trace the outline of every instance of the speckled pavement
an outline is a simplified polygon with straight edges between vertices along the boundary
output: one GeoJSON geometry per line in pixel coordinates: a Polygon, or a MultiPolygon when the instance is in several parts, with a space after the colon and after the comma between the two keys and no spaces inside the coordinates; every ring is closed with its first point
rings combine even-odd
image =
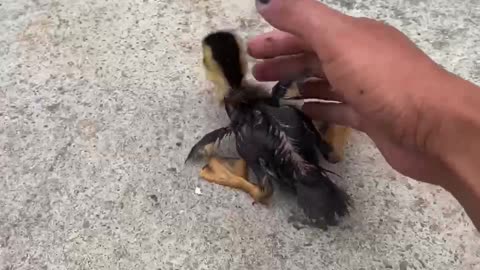
{"type": "MultiPolygon", "coordinates": [[[[110,0],[0,0],[0,269],[162,269],[348,269],[361,270],[384,269],[480,269],[480,236],[458,203],[441,189],[407,179],[392,171],[369,140],[362,134],[356,133],[348,147],[347,160],[333,169],[343,177],[338,182],[353,196],[355,207],[351,216],[338,227],[325,231],[309,228],[297,230],[287,220],[295,208],[293,198],[277,193],[271,206],[252,205],[251,199],[243,193],[206,183],[197,176],[200,166],[185,166],[183,162],[191,146],[206,132],[226,122],[224,112],[212,103],[201,67],[200,39],[209,31],[222,28],[235,29],[246,38],[270,28],[255,12],[254,1],[218,0],[144,0],[140,1],[110,0]]],[[[382,19],[398,27],[439,63],[465,78],[480,84],[480,5],[479,1],[419,0],[329,0],[329,4],[352,15],[382,19]]]]}

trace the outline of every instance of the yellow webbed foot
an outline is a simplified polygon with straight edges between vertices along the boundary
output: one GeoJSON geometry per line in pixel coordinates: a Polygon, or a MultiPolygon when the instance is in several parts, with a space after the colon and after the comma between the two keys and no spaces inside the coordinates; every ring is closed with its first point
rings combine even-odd
{"type": "Polygon", "coordinates": [[[332,152],[328,156],[328,160],[333,163],[337,163],[344,160],[345,154],[345,149],[349,139],[351,133],[351,129],[347,127],[336,125],[330,125],[325,133],[325,139],[329,145],[330,144],[332,148],[332,152]]]}
{"type": "Polygon", "coordinates": [[[261,188],[248,181],[248,169],[245,160],[237,160],[233,162],[230,162],[216,158],[211,158],[206,166],[201,171],[199,176],[209,182],[236,189],[241,190],[249,194],[254,200],[254,202],[266,203],[266,200],[272,195],[267,192],[261,190],[261,188]]]}

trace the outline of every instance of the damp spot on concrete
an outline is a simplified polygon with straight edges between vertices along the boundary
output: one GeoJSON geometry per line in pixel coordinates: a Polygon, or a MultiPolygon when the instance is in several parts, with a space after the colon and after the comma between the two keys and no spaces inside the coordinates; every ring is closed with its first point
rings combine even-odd
{"type": "Polygon", "coordinates": [[[406,0],[406,2],[412,5],[417,5],[423,2],[425,2],[425,0],[406,0]]]}
{"type": "Polygon", "coordinates": [[[60,105],[60,103],[56,103],[51,105],[46,106],[46,109],[51,112],[52,112],[52,113],[57,111],[59,109],[60,105]]]}
{"type": "Polygon", "coordinates": [[[84,220],[82,226],[82,227],[86,229],[90,227],[90,222],[88,220],[84,220]]]}
{"type": "Polygon", "coordinates": [[[342,8],[348,9],[349,10],[353,9],[354,5],[355,5],[354,0],[339,0],[338,2],[342,8]]]}
{"type": "Polygon", "coordinates": [[[435,41],[432,43],[432,47],[437,50],[439,50],[443,49],[449,45],[448,42],[444,41],[435,41]]]}

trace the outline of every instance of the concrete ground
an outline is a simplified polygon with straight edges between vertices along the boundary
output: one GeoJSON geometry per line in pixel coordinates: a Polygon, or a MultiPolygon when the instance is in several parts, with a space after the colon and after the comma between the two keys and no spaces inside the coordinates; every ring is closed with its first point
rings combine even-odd
{"type": "MultiPolygon", "coordinates": [[[[222,28],[237,29],[244,37],[265,31],[268,27],[255,12],[254,1],[218,0],[86,0],[1,0],[0,5],[0,221],[0,269],[353,269],[357,270],[386,269],[480,269],[480,236],[456,201],[441,189],[409,180],[392,171],[368,139],[363,134],[355,134],[348,148],[347,161],[334,168],[344,179],[339,181],[353,196],[356,209],[343,225],[326,232],[309,228],[297,230],[287,220],[295,206],[291,198],[278,193],[269,208],[251,204],[251,199],[245,194],[209,184],[196,177],[200,166],[186,167],[183,162],[191,146],[201,135],[225,122],[224,112],[212,105],[201,67],[200,39],[209,31],[222,28]]],[[[443,66],[467,79],[480,83],[480,7],[478,1],[421,0],[329,0],[329,4],[350,14],[382,19],[398,27],[443,66]]]]}

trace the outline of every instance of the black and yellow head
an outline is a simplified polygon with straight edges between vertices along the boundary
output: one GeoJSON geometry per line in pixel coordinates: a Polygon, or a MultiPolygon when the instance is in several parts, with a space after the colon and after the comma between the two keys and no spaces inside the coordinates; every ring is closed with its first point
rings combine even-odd
{"type": "Polygon", "coordinates": [[[237,89],[242,86],[246,71],[246,56],[240,38],[231,32],[225,31],[218,31],[209,34],[202,40],[203,54],[203,64],[207,74],[207,78],[215,84],[218,98],[222,98],[232,89],[237,89]]]}

